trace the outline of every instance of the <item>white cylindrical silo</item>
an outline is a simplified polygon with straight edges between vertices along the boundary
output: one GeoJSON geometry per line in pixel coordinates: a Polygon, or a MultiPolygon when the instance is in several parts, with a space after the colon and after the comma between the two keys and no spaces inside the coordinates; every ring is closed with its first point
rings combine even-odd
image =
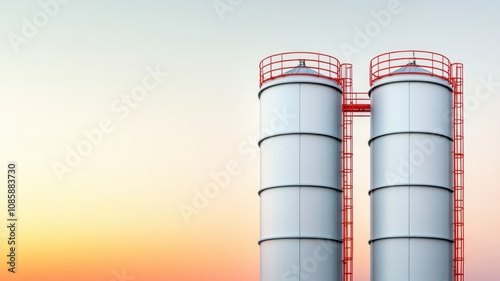
{"type": "MultiPolygon", "coordinates": [[[[261,113],[260,147],[261,151],[261,187],[259,192],[261,205],[260,248],[261,254],[260,269],[261,281],[303,280],[318,281],[338,281],[342,280],[341,189],[341,89],[334,75],[321,74],[323,68],[319,61],[299,60],[290,60],[288,56],[276,55],[267,63],[261,64],[261,88],[259,93],[261,113]],[[292,61],[294,67],[288,68],[279,62],[286,64],[292,61]],[[276,63],[274,70],[272,65],[276,63]]],[[[338,68],[338,61],[329,59],[330,67],[338,68]]],[[[291,54],[298,57],[302,54],[291,54]]]]}
{"type": "Polygon", "coordinates": [[[371,77],[374,81],[370,89],[371,103],[371,138],[369,142],[371,154],[371,186],[370,190],[371,212],[371,281],[451,281],[453,277],[453,244],[452,213],[453,205],[452,154],[453,140],[451,119],[453,92],[447,76],[449,72],[449,63],[445,57],[439,57],[438,63],[432,64],[437,57],[434,53],[429,60],[421,60],[425,66],[420,66],[418,58],[409,61],[405,67],[400,61],[390,62],[396,55],[392,54],[386,62],[375,61],[375,65],[384,70],[371,77]]]}

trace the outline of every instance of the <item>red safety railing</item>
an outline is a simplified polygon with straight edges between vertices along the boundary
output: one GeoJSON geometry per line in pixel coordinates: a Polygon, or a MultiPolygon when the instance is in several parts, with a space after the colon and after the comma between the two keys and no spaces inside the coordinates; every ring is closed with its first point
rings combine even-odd
{"type": "Polygon", "coordinates": [[[464,110],[463,87],[463,64],[455,62],[452,66],[452,83],[454,92],[453,111],[453,132],[454,144],[453,155],[454,163],[453,167],[454,201],[454,210],[453,208],[454,218],[453,226],[454,232],[454,281],[464,281],[464,110]]]}
{"type": "Polygon", "coordinates": [[[343,112],[352,112],[354,117],[369,117],[371,109],[370,98],[367,92],[353,92],[347,95],[344,95],[344,99],[342,107],[343,112]]]}
{"type": "Polygon", "coordinates": [[[297,75],[307,75],[328,78],[340,82],[340,62],[334,57],[323,54],[311,52],[287,52],[285,53],[276,54],[265,58],[261,61],[259,66],[260,70],[260,87],[265,82],[276,78],[297,75]],[[302,67],[304,71],[300,71],[302,67]]]}
{"type": "Polygon", "coordinates": [[[440,54],[432,52],[417,50],[404,50],[385,53],[373,58],[370,63],[370,87],[378,80],[385,77],[403,74],[416,74],[433,76],[441,78],[451,83],[451,64],[448,58],[440,54]]]}

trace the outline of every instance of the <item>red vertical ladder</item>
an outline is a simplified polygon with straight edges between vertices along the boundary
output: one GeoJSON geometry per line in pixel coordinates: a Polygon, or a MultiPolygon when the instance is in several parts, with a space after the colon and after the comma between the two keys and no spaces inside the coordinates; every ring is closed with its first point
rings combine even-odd
{"type": "Polygon", "coordinates": [[[453,135],[454,139],[453,158],[454,163],[453,168],[454,203],[453,211],[454,217],[453,227],[454,231],[454,281],[464,281],[464,113],[463,90],[463,64],[455,62],[452,66],[452,83],[454,91],[453,114],[453,135]]]}
{"type": "Polygon", "coordinates": [[[343,260],[343,281],[353,281],[353,247],[354,243],[353,236],[353,123],[354,117],[370,117],[370,101],[367,93],[355,93],[352,89],[352,64],[341,64],[341,83],[343,92],[342,97],[342,217],[343,253],[342,262],[343,260]]]}
{"type": "Polygon", "coordinates": [[[352,149],[353,145],[353,112],[349,110],[352,105],[352,64],[341,64],[342,88],[343,92],[342,97],[342,224],[343,246],[342,258],[343,264],[343,281],[353,281],[353,204],[353,153],[352,149]]]}

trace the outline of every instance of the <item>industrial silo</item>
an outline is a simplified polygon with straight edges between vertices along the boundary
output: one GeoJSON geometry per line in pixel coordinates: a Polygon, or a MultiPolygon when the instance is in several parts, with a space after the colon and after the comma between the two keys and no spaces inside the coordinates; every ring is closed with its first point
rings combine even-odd
{"type": "Polygon", "coordinates": [[[370,233],[371,263],[371,281],[451,281],[453,277],[453,129],[451,114],[453,110],[453,90],[451,82],[451,64],[447,58],[435,53],[420,51],[398,51],[377,56],[371,62],[370,68],[371,126],[371,137],[369,142],[371,154],[371,186],[369,191],[371,204],[371,229],[370,233]]]}
{"type": "Polygon", "coordinates": [[[282,53],[265,58],[260,64],[260,89],[259,93],[261,116],[260,140],[261,158],[261,169],[260,198],[261,214],[260,223],[261,281],[301,280],[320,281],[342,281],[342,212],[341,161],[342,135],[341,124],[342,84],[339,61],[331,56],[313,53],[282,53]]]}

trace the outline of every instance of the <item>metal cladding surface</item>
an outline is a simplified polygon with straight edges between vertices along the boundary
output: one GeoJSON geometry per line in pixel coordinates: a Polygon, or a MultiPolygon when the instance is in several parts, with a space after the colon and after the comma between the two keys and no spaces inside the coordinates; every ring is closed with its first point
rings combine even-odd
{"type": "Polygon", "coordinates": [[[299,75],[281,77],[264,82],[259,93],[261,112],[261,187],[260,191],[261,221],[260,233],[261,265],[261,281],[301,280],[320,281],[342,281],[341,187],[341,87],[333,80],[321,76],[299,75]]]}
{"type": "Polygon", "coordinates": [[[428,75],[400,74],[379,79],[371,86],[371,137],[370,141],[371,159],[371,187],[370,191],[371,209],[371,281],[440,281],[453,279],[453,212],[452,151],[453,147],[452,124],[451,120],[453,93],[448,81],[428,75]]]}

